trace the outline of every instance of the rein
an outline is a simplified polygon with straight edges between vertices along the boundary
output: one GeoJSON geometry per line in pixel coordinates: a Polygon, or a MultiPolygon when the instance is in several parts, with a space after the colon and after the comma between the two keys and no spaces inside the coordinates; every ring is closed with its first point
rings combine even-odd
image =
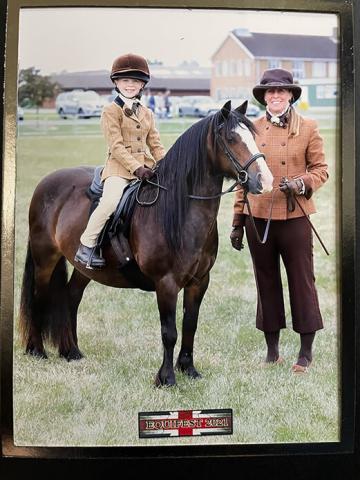
{"type": "MultiPolygon", "coordinates": [[[[250,218],[258,241],[263,244],[267,241],[269,229],[272,217],[272,213],[274,198],[274,190],[273,192],[269,215],[266,226],[263,238],[261,239],[257,229],[255,223],[247,196],[248,190],[245,185],[248,181],[248,168],[259,158],[265,158],[264,154],[259,152],[251,156],[243,167],[221,136],[220,132],[224,124],[222,123],[217,127],[215,134],[215,139],[234,168],[237,179],[228,189],[212,196],[206,196],[188,195],[188,198],[199,200],[209,200],[219,198],[228,193],[233,192],[236,186],[239,185],[243,186],[245,192],[244,201],[248,208],[250,218]]],[[[169,189],[159,184],[156,171],[157,181],[156,183],[146,178],[145,182],[157,187],[157,191],[154,200],[148,202],[139,200],[140,187],[144,181],[139,183],[139,187],[136,192],[136,201],[141,206],[150,206],[156,203],[159,196],[160,188],[166,191],[169,189]]]]}

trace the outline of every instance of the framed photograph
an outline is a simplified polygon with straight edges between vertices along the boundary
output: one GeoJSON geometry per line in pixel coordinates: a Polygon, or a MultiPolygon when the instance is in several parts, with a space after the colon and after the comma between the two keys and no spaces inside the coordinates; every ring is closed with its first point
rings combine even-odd
{"type": "Polygon", "coordinates": [[[353,478],[360,471],[358,409],[358,228],[359,78],[359,4],[357,0],[288,1],[247,1],[127,1],[57,0],[3,0],[1,23],[4,62],[2,159],[1,288],[1,463],[7,473],[43,472],[56,478],[70,468],[94,478],[112,468],[132,479],[153,469],[173,472],[171,476],[229,474],[235,469],[246,478],[289,478],[328,478],[353,478]],[[119,188],[125,189],[119,208],[106,214],[100,227],[87,220],[120,195],[119,188]],[[299,229],[299,243],[286,240],[283,224],[299,229]],[[269,252],[276,251],[270,276],[269,252]],[[300,158],[307,159],[303,173],[300,158]]]}

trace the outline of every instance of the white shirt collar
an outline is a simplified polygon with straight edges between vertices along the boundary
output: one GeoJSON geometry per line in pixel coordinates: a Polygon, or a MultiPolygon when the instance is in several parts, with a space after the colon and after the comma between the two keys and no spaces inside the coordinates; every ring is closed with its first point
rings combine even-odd
{"type": "Polygon", "coordinates": [[[133,105],[134,102],[140,103],[141,104],[140,100],[135,97],[133,98],[127,98],[124,96],[119,92],[118,94],[119,96],[123,101],[126,106],[131,109],[133,105]]]}

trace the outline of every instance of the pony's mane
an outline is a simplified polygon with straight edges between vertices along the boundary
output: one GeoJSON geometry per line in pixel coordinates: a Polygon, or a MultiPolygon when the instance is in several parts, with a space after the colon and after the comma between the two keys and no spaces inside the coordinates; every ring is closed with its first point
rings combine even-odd
{"type": "MultiPolygon", "coordinates": [[[[225,119],[220,109],[219,111],[197,122],[184,132],[176,141],[164,157],[158,164],[156,170],[159,184],[167,188],[167,191],[160,190],[160,195],[154,206],[158,221],[162,228],[168,246],[174,252],[178,252],[182,244],[182,231],[190,201],[189,195],[198,193],[204,184],[205,174],[209,169],[207,150],[207,139],[209,131],[212,135],[214,152],[216,147],[215,132],[222,123],[223,125],[225,138],[230,138],[231,133],[239,123],[245,124],[251,132],[255,133],[255,127],[247,117],[236,110],[231,110],[225,119]]],[[[146,187],[143,198],[146,199],[147,194],[152,197],[151,187],[146,187]]]]}

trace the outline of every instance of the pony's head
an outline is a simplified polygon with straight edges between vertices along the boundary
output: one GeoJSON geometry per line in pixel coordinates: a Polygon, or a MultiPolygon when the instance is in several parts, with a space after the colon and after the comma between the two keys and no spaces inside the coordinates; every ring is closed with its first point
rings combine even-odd
{"type": "Polygon", "coordinates": [[[273,177],[265,161],[265,157],[259,150],[255,142],[254,138],[256,131],[254,126],[250,120],[246,117],[247,101],[234,110],[231,110],[231,101],[228,101],[217,114],[214,115],[213,124],[213,138],[216,145],[216,154],[213,158],[216,164],[216,168],[227,177],[238,179],[244,188],[253,194],[261,194],[272,190],[273,177]]]}

